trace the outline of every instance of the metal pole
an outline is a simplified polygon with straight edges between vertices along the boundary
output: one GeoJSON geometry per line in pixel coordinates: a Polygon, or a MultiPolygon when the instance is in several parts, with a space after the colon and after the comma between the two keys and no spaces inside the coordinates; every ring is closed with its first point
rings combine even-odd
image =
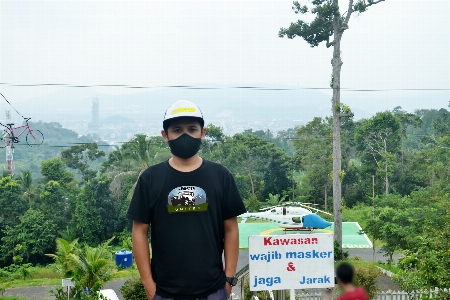
{"type": "Polygon", "coordinates": [[[290,292],[290,300],[295,300],[295,289],[291,289],[290,292]]]}
{"type": "MultiPolygon", "coordinates": [[[[13,159],[14,147],[11,132],[7,132],[5,139],[6,160],[6,168],[11,174],[11,176],[14,176],[14,163],[13,159]]],[[[6,122],[7,124],[11,122],[10,120],[11,118],[10,111],[6,109],[6,122]]]]}

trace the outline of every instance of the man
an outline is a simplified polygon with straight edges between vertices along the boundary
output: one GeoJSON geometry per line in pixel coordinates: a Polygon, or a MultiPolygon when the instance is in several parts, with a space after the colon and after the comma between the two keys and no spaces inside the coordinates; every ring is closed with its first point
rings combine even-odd
{"type": "MultiPolygon", "coordinates": [[[[343,293],[337,300],[370,300],[370,299],[365,289],[361,287],[356,287],[353,285],[354,275],[354,269],[350,263],[342,262],[336,269],[336,278],[338,286],[342,289],[343,293]]],[[[332,289],[327,289],[326,300],[331,300],[332,289]]]]}
{"type": "Polygon", "coordinates": [[[239,251],[239,238],[237,216],[246,211],[232,175],[228,169],[221,165],[201,158],[198,154],[202,141],[206,133],[202,112],[193,102],[183,100],[175,102],[166,112],[161,133],[173,156],[168,160],[150,167],[140,175],[126,216],[133,220],[132,240],[135,260],[149,300],[182,299],[194,299],[225,300],[229,298],[232,286],[238,282],[235,276],[239,251]],[[150,263],[148,237],[149,223],[151,230],[152,259],[150,263]],[[223,267],[222,253],[224,253],[225,267],[223,267]]]}

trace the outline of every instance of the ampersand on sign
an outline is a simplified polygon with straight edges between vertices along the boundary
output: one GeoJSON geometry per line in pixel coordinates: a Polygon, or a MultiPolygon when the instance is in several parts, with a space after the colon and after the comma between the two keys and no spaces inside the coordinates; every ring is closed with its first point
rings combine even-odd
{"type": "Polygon", "coordinates": [[[296,268],[295,267],[293,263],[291,262],[289,262],[288,265],[287,270],[290,271],[295,271],[296,268]]]}

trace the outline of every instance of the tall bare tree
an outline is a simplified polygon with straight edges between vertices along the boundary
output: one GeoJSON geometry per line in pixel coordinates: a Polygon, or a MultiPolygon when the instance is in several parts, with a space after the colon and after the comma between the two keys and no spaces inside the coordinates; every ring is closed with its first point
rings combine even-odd
{"type": "Polygon", "coordinates": [[[340,78],[341,68],[343,63],[341,59],[341,41],[343,34],[349,27],[349,22],[353,12],[359,13],[363,13],[371,6],[386,0],[348,0],[348,7],[345,13],[340,12],[338,0],[310,0],[310,6],[302,5],[297,1],[293,2],[294,6],[292,7],[295,13],[305,15],[309,13],[315,15],[314,20],[310,23],[299,20],[295,23],[291,23],[289,28],[281,28],[279,32],[280,37],[286,36],[291,39],[297,36],[301,37],[313,47],[317,46],[322,42],[326,42],[326,48],[333,47],[333,57],[331,61],[332,67],[332,76],[331,85],[333,89],[332,107],[333,117],[333,199],[334,221],[334,241],[339,244],[339,249],[342,250],[342,228],[341,195],[341,182],[342,178],[341,165],[341,145],[340,134],[341,118],[354,116],[349,108],[340,102],[340,78]]]}

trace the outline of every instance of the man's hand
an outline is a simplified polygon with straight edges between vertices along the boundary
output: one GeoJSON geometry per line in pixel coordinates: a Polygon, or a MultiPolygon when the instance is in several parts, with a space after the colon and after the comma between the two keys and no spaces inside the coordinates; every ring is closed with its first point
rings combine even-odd
{"type": "Polygon", "coordinates": [[[230,299],[232,287],[228,282],[226,282],[226,286],[225,286],[228,293],[228,295],[227,299],[230,299]]]}
{"type": "Polygon", "coordinates": [[[332,298],[332,294],[333,288],[327,288],[325,292],[325,300],[331,300],[332,298]]]}
{"type": "Polygon", "coordinates": [[[151,300],[154,298],[156,290],[156,284],[151,278],[144,282],[143,283],[147,295],[147,299],[150,300],[151,300]]]}

